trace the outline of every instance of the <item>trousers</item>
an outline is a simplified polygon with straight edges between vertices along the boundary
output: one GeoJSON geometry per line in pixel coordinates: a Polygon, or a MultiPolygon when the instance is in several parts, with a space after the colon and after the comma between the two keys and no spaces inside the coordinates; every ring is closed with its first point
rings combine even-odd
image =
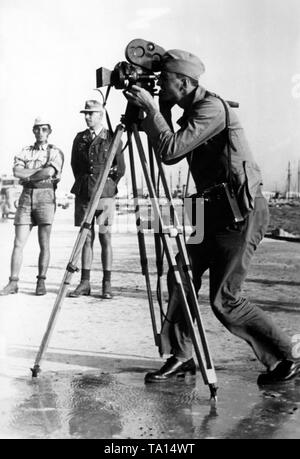
{"type": "MultiPolygon", "coordinates": [[[[291,357],[291,340],[272,320],[267,314],[242,295],[242,286],[247,274],[251,260],[259,243],[262,239],[268,226],[269,218],[268,205],[264,197],[257,197],[255,201],[254,209],[242,223],[235,224],[225,228],[211,231],[205,229],[203,241],[198,244],[186,244],[192,270],[195,289],[197,294],[201,287],[201,279],[204,272],[209,269],[209,277],[210,304],[215,315],[230,332],[246,341],[252,348],[259,361],[269,370],[280,360],[291,357]]],[[[193,348],[188,327],[181,304],[181,295],[173,274],[169,270],[168,277],[169,300],[168,308],[161,332],[163,354],[171,354],[180,359],[187,360],[192,357],[193,348]]],[[[181,271],[183,262],[177,254],[177,260],[181,271]]],[[[183,280],[183,284],[188,297],[187,283],[183,280]]]]}

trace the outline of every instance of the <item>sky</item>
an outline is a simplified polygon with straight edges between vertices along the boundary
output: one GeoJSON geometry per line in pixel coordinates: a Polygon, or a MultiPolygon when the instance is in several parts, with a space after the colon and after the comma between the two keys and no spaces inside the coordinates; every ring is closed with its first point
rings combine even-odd
{"type": "MultiPolygon", "coordinates": [[[[100,95],[94,89],[96,85],[95,70],[101,66],[111,69],[119,62],[125,60],[124,50],[130,41],[138,37],[151,41],[167,49],[177,48],[187,50],[199,56],[207,67],[201,81],[205,87],[227,99],[238,101],[240,106],[237,110],[255,157],[263,172],[265,189],[285,189],[289,161],[292,173],[292,185],[296,187],[297,169],[300,156],[300,0],[106,0],[0,0],[0,147],[1,161],[0,174],[11,174],[14,155],[34,141],[32,130],[33,121],[37,115],[44,115],[51,121],[53,132],[49,140],[61,148],[65,155],[65,164],[60,189],[69,192],[73,179],[70,164],[71,146],[76,133],[85,128],[84,116],[78,112],[83,108],[85,100],[100,95]]],[[[107,106],[114,128],[118,124],[127,104],[121,90],[112,89],[107,106]]],[[[174,168],[166,167],[167,178],[172,172],[172,184],[176,183],[179,169],[184,182],[187,168],[184,161],[174,168]]],[[[120,183],[120,192],[131,183],[128,165],[127,176],[120,183]]],[[[125,152],[127,166],[129,153],[125,152]]]]}

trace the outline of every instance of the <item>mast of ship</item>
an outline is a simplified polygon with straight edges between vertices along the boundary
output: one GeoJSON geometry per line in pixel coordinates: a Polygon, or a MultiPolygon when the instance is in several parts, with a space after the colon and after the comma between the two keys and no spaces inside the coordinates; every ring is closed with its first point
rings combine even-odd
{"type": "Polygon", "coordinates": [[[290,196],[291,186],[291,169],[290,160],[288,163],[288,167],[287,184],[287,198],[291,197],[290,196]]]}
{"type": "Polygon", "coordinates": [[[298,160],[298,176],[297,183],[298,199],[300,196],[300,160],[298,160]]]}

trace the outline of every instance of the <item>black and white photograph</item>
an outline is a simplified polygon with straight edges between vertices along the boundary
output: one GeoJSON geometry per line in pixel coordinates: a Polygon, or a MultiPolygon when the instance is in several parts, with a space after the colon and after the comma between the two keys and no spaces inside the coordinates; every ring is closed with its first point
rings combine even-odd
{"type": "Polygon", "coordinates": [[[0,0],[0,250],[0,439],[53,440],[101,440],[100,453],[119,456],[198,455],[202,439],[300,439],[300,4],[299,0],[15,0],[0,0]]]}

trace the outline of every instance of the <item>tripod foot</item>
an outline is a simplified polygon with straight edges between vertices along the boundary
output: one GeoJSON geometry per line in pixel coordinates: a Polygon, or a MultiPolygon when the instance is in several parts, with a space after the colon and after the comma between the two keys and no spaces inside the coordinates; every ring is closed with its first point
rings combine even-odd
{"type": "Polygon", "coordinates": [[[39,365],[35,365],[34,367],[30,369],[32,373],[32,377],[34,378],[39,376],[38,375],[41,371],[40,367],[39,365]]]}
{"type": "Polygon", "coordinates": [[[211,395],[210,402],[211,400],[211,404],[216,404],[217,402],[217,391],[218,387],[214,384],[210,384],[209,386],[211,395]]]}

